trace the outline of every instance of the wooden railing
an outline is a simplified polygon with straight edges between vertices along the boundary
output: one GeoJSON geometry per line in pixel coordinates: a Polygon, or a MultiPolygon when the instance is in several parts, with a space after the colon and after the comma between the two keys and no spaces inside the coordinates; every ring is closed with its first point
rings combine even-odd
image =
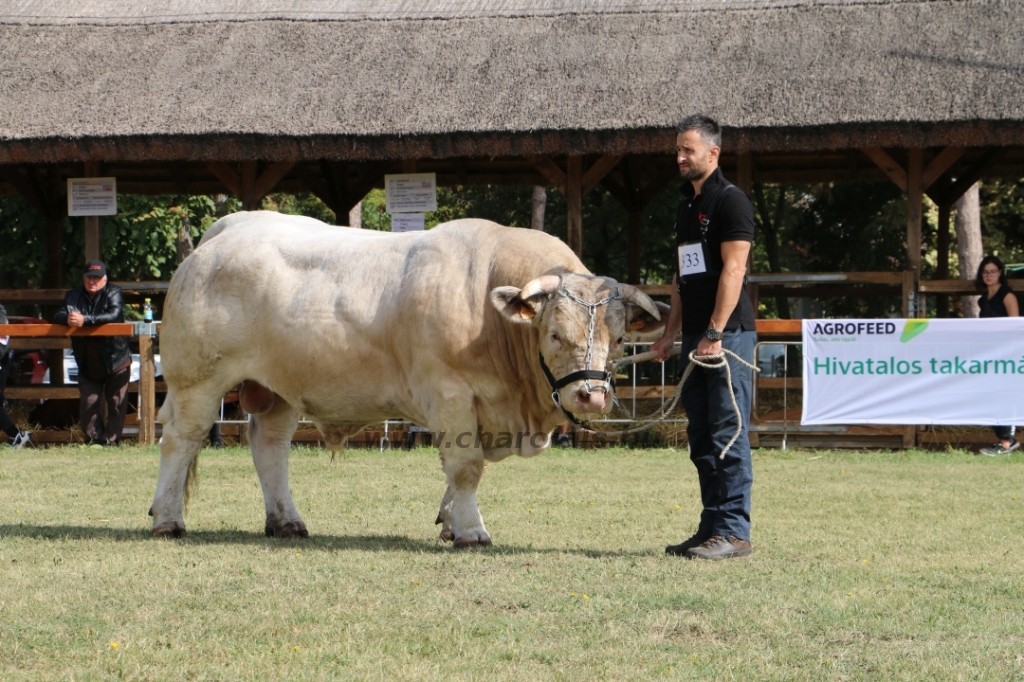
{"type": "MultiPolygon", "coordinates": [[[[15,347],[61,350],[69,345],[72,337],[96,337],[125,336],[138,338],[140,362],[140,377],[138,389],[139,442],[149,445],[155,442],[156,389],[153,338],[158,330],[155,324],[112,323],[94,326],[77,328],[53,324],[14,324],[0,325],[0,336],[10,336],[15,347]],[[19,340],[28,338],[36,339],[28,344],[19,340]]],[[[78,398],[77,388],[63,388],[63,352],[55,354],[60,360],[50,364],[50,377],[58,379],[49,386],[11,387],[5,391],[6,397],[27,399],[78,398]]]]}

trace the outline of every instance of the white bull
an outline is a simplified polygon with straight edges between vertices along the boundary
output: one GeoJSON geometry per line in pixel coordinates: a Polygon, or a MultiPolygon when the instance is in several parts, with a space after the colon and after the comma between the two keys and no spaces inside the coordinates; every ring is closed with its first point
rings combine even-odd
{"type": "Polygon", "coordinates": [[[637,288],[590,274],[563,242],[538,231],[503,227],[484,220],[458,220],[422,233],[395,234],[326,225],[313,219],[265,212],[231,214],[214,225],[173,277],[166,301],[160,344],[168,393],[160,414],[163,430],[159,476],[151,511],[154,535],[184,535],[183,507],[200,448],[225,392],[244,381],[240,400],[251,416],[249,439],[266,506],[266,534],[280,536],[307,536],[307,529],[293,503],[288,482],[289,445],[300,413],[313,421],[333,448],[369,424],[399,417],[447,434],[438,445],[448,486],[438,515],[443,537],[459,546],[487,545],[491,541],[476,503],[476,492],[485,464],[514,454],[532,456],[548,448],[551,429],[566,420],[541,365],[546,364],[554,378],[570,379],[556,391],[564,409],[583,418],[608,412],[612,402],[606,367],[619,354],[627,330],[652,334],[661,328],[659,309],[637,288]],[[569,375],[589,368],[589,375],[569,375]]]}

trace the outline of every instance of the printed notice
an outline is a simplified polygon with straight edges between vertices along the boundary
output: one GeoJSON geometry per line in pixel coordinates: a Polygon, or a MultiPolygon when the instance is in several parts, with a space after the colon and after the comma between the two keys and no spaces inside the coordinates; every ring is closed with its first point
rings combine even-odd
{"type": "Polygon", "coordinates": [[[392,215],[392,232],[399,232],[422,231],[425,229],[425,216],[421,213],[399,213],[392,215]]]}
{"type": "Polygon", "coordinates": [[[417,173],[415,174],[398,174],[385,176],[386,210],[390,214],[401,213],[423,213],[437,210],[436,173],[417,173]]]}
{"type": "Polygon", "coordinates": [[[68,187],[68,216],[92,216],[117,215],[116,177],[105,177],[103,178],[71,178],[67,179],[68,187]]]}

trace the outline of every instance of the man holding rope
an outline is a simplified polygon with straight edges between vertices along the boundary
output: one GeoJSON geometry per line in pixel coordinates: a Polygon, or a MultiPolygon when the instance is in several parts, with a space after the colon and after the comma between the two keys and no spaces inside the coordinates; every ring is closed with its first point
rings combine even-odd
{"type": "MultiPolygon", "coordinates": [[[[676,333],[682,329],[682,357],[721,355],[725,349],[752,365],[756,331],[754,309],[743,287],[748,257],[754,236],[754,209],[747,195],[725,180],[719,166],[721,128],[711,117],[693,114],[677,124],[677,160],[682,177],[684,198],[678,209],[676,227],[679,265],[664,336],[651,347],[663,362],[674,345],[676,333]]],[[[753,372],[731,356],[727,358],[730,369],[695,367],[682,389],[681,400],[687,414],[690,457],[698,472],[703,508],[696,533],[682,543],[666,547],[666,554],[691,558],[722,559],[750,555],[750,498],[753,476],[748,434],[753,372]],[[737,408],[742,422],[737,426],[737,408]]]]}

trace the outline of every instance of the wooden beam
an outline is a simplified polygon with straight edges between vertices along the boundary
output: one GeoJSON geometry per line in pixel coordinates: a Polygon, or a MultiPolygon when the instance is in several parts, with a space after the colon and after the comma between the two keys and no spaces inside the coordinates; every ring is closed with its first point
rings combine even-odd
{"type": "Polygon", "coordinates": [[[611,170],[622,160],[623,155],[618,155],[606,154],[599,158],[582,176],[582,194],[586,194],[597,186],[600,182],[607,174],[611,170]]]}
{"type": "Polygon", "coordinates": [[[944,149],[930,161],[923,173],[922,180],[922,189],[926,190],[934,184],[965,152],[965,148],[956,146],[949,146],[944,149]]]}
{"type": "Polygon", "coordinates": [[[957,177],[944,199],[951,205],[961,198],[971,186],[980,180],[988,168],[1003,157],[1009,150],[1005,147],[997,147],[987,151],[969,168],[963,173],[957,177]]]}
{"type": "Polygon", "coordinates": [[[299,163],[292,170],[292,174],[304,185],[307,190],[315,195],[338,216],[341,209],[325,181],[309,170],[308,165],[304,163],[299,163]]]}
{"type": "Polygon", "coordinates": [[[540,155],[526,157],[548,181],[555,188],[564,195],[566,195],[567,175],[550,157],[540,155]]]}
{"type": "Polygon", "coordinates": [[[74,328],[63,325],[51,324],[14,324],[0,325],[0,335],[15,337],[87,337],[132,336],[134,332],[133,323],[109,323],[95,326],[74,328]]]}
{"type": "Polygon", "coordinates": [[[578,257],[582,257],[582,156],[572,155],[567,158],[566,193],[568,209],[567,224],[567,241],[569,246],[578,257]]]}
{"type": "Polygon", "coordinates": [[[908,264],[918,278],[921,272],[922,210],[923,188],[922,178],[923,172],[923,149],[913,148],[908,151],[908,166],[906,172],[907,213],[907,236],[908,264]]]}
{"type": "Polygon", "coordinates": [[[148,334],[141,334],[138,339],[139,345],[140,367],[139,392],[138,396],[139,444],[152,445],[155,441],[156,396],[155,391],[155,360],[153,346],[153,337],[148,334]]]}
{"type": "Polygon", "coordinates": [[[258,202],[271,192],[276,185],[287,175],[296,164],[296,161],[284,161],[270,164],[255,182],[255,193],[258,202]]]}
{"type": "Polygon", "coordinates": [[[893,182],[903,190],[907,192],[907,173],[903,167],[890,156],[881,148],[866,147],[861,149],[893,182]]]}
{"type": "Polygon", "coordinates": [[[680,177],[678,168],[674,166],[669,170],[667,169],[646,185],[641,192],[640,197],[640,203],[641,207],[645,207],[661,194],[673,181],[680,177]]]}
{"type": "Polygon", "coordinates": [[[361,164],[361,170],[358,178],[350,184],[346,201],[347,205],[343,208],[347,212],[364,199],[367,194],[378,185],[382,184],[384,176],[395,166],[395,161],[377,161],[361,164]]]}
{"type": "Polygon", "coordinates": [[[216,162],[210,162],[206,164],[207,168],[224,184],[230,194],[240,198],[242,191],[242,182],[240,176],[226,163],[218,161],[216,162]]]}
{"type": "Polygon", "coordinates": [[[752,152],[747,151],[738,153],[737,160],[737,186],[748,196],[752,194],[753,186],[753,165],[752,152]]]}
{"type": "Polygon", "coordinates": [[[417,172],[417,159],[404,159],[402,162],[402,173],[407,174],[412,174],[417,172]]]}
{"type": "MultiPolygon", "coordinates": [[[[100,227],[100,216],[86,216],[84,219],[84,256],[86,262],[94,260],[102,259],[102,235],[100,227]]],[[[86,161],[84,165],[84,177],[99,177],[100,171],[100,163],[93,161],[86,161]]]]}

